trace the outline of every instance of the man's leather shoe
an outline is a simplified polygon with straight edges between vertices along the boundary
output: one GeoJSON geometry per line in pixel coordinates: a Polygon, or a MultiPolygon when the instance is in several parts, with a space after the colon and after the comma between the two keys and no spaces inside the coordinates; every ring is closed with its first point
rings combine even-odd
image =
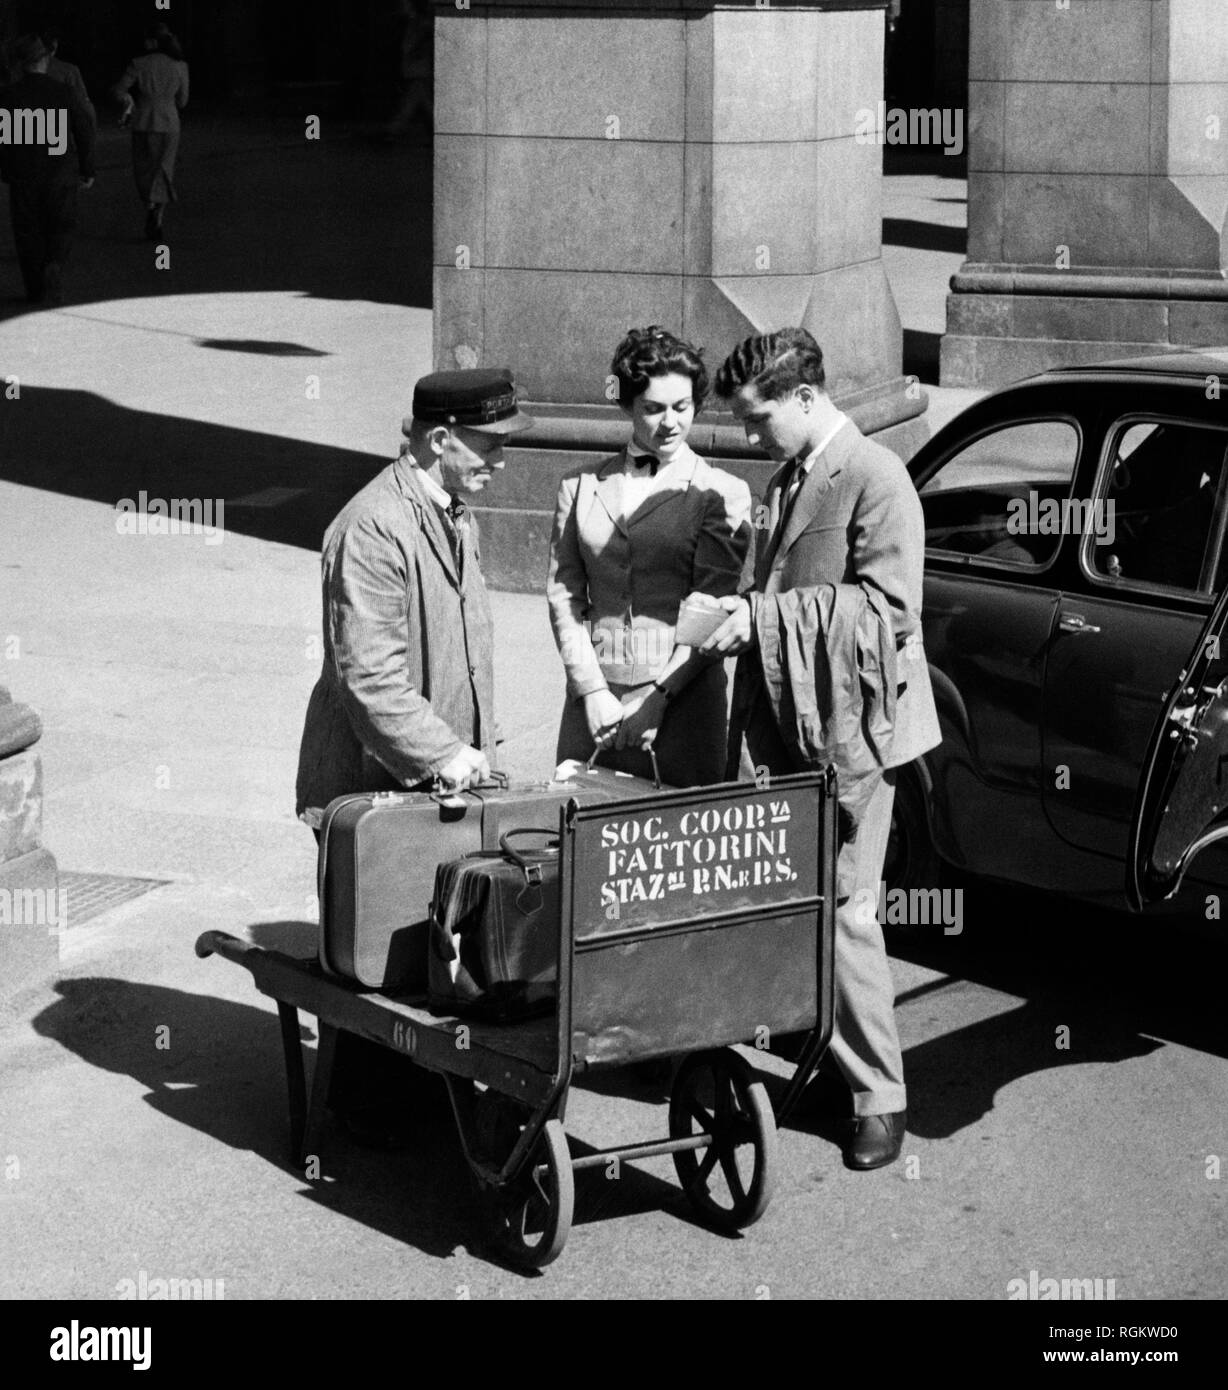
{"type": "Polygon", "coordinates": [[[852,1123],[852,1134],[843,1152],[845,1167],[859,1171],[868,1171],[893,1163],[900,1154],[906,1131],[906,1111],[856,1117],[852,1123]]]}

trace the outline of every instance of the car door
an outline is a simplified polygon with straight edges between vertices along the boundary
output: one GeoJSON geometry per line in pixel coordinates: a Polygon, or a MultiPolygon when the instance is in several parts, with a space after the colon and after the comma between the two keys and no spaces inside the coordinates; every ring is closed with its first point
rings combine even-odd
{"type": "Polygon", "coordinates": [[[922,615],[924,639],[944,741],[925,757],[933,788],[931,811],[935,843],[943,857],[974,872],[1030,881],[1031,866],[1052,861],[1053,833],[1044,818],[1040,792],[1041,746],[1040,726],[1045,654],[1060,597],[1051,575],[1062,537],[1051,531],[1027,531],[1025,514],[1031,499],[1064,499],[1070,494],[1080,457],[1082,431],[1075,417],[1006,404],[1000,417],[973,415],[964,436],[936,441],[937,449],[913,461],[926,524],[926,575],[922,615]],[[1010,834],[986,834],[987,825],[1010,825],[1010,834]]]}
{"type": "Polygon", "coordinates": [[[1228,517],[1228,431],[1159,414],[1140,412],[1118,417],[1106,432],[1102,457],[1081,516],[1068,518],[1078,532],[1078,565],[1063,586],[1056,626],[1045,664],[1042,783],[1046,816],[1062,839],[1077,847],[1125,862],[1140,773],[1159,712],[1177,673],[1185,667],[1224,574],[1224,525],[1228,517]]]}
{"type": "MultiPolygon", "coordinates": [[[[1222,594],[1170,690],[1161,715],[1154,725],[1142,766],[1129,834],[1126,893],[1132,907],[1139,911],[1176,895],[1195,860],[1216,845],[1221,856],[1228,829],[1220,814],[1228,802],[1228,655],[1223,646],[1228,618],[1228,588],[1222,594]]],[[[1199,868],[1211,882],[1217,879],[1202,861],[1199,868]]]]}

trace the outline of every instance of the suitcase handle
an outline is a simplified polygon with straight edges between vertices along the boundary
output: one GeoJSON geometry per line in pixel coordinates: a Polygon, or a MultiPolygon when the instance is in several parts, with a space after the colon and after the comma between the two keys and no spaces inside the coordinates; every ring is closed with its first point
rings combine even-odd
{"type": "Polygon", "coordinates": [[[513,838],[527,835],[538,836],[555,836],[552,842],[544,847],[544,852],[550,859],[558,855],[558,840],[556,831],[537,828],[523,828],[507,831],[499,837],[499,847],[504,856],[516,864],[524,874],[526,885],[537,885],[541,883],[541,867],[539,863],[533,863],[511,846],[510,842],[513,838]]]}
{"type": "MultiPolygon", "coordinates": [[[[655,748],[651,744],[646,750],[650,758],[652,767],[654,786],[656,790],[660,791],[662,787],[655,748]]],[[[586,765],[586,770],[592,771],[600,754],[606,750],[600,746],[595,749],[588,759],[586,765]]]]}
{"type": "MultiPolygon", "coordinates": [[[[487,778],[480,782],[468,785],[464,790],[478,792],[478,791],[507,790],[510,784],[509,774],[493,769],[487,778]]],[[[446,805],[454,798],[462,794],[458,791],[444,791],[437,777],[433,782],[431,796],[439,804],[446,805]]]]}

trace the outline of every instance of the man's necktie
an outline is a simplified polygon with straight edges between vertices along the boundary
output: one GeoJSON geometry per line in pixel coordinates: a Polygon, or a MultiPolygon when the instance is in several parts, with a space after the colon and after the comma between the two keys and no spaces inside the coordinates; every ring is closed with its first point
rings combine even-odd
{"type": "Polygon", "coordinates": [[[454,496],[445,513],[450,524],[450,531],[457,564],[458,574],[463,578],[465,543],[468,532],[468,517],[466,504],[459,498],[454,496]]]}
{"type": "Polygon", "coordinates": [[[774,539],[774,548],[779,546],[789,521],[794,504],[806,477],[802,464],[803,460],[798,457],[790,461],[786,475],[782,480],[780,492],[780,512],[774,539]]]}

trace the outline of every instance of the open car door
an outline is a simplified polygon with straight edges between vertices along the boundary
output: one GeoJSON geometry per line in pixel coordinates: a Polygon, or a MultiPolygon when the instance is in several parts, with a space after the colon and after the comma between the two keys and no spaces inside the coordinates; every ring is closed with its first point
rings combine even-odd
{"type": "Polygon", "coordinates": [[[1175,895],[1192,861],[1208,846],[1228,836],[1228,760],[1228,588],[1218,600],[1180,676],[1166,698],[1163,713],[1152,734],[1144,762],[1131,827],[1126,866],[1126,891],[1131,907],[1137,910],[1175,895]]]}

